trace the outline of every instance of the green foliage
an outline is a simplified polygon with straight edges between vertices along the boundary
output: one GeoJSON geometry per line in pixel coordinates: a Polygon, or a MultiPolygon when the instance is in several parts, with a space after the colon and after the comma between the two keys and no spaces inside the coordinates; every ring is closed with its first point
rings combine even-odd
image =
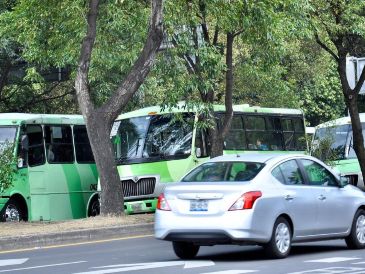
{"type": "Polygon", "coordinates": [[[328,135],[328,136],[324,137],[319,140],[315,140],[313,145],[312,143],[311,154],[311,155],[321,160],[330,166],[334,166],[336,161],[342,158],[343,158],[343,153],[341,150],[337,149],[337,150],[332,147],[334,143],[333,137],[328,135]]]}
{"type": "Polygon", "coordinates": [[[12,181],[13,177],[17,170],[16,167],[16,159],[14,155],[14,146],[13,144],[8,142],[3,142],[5,143],[0,143],[0,193],[2,193],[7,189],[12,186],[12,181]]]}
{"type": "MultiPolygon", "coordinates": [[[[21,54],[25,61],[35,64],[43,69],[51,67],[68,67],[71,71],[71,77],[74,77],[79,55],[81,43],[86,31],[86,18],[88,1],[74,0],[57,1],[53,0],[40,1],[32,0],[22,0],[17,2],[13,9],[0,14],[0,37],[13,41],[21,45],[21,54]]],[[[94,100],[98,104],[104,102],[130,68],[140,51],[144,43],[147,31],[148,18],[150,10],[149,2],[143,1],[102,1],[99,10],[97,36],[93,52],[89,78],[94,100]]]]}

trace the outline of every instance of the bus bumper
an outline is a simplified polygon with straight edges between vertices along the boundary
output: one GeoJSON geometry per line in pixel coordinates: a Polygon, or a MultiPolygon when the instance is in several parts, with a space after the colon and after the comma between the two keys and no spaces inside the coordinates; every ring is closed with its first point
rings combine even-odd
{"type": "Polygon", "coordinates": [[[157,205],[157,198],[152,198],[150,199],[134,201],[126,201],[124,204],[124,209],[126,214],[145,213],[154,213],[157,205]]]}

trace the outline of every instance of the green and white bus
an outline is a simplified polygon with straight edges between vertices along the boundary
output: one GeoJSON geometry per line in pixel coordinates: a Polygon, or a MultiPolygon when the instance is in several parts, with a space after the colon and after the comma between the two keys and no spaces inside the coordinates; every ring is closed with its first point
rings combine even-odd
{"type": "MultiPolygon", "coordinates": [[[[205,132],[197,128],[198,115],[194,112],[189,112],[181,105],[174,109],[163,111],[158,106],[145,108],[120,115],[115,122],[111,134],[114,145],[117,166],[124,192],[125,202],[125,209],[126,213],[151,212],[155,210],[158,195],[162,192],[166,183],[179,180],[184,174],[198,164],[209,159],[209,144],[205,132]],[[185,122],[174,118],[178,112],[185,122]]],[[[252,107],[246,104],[233,106],[234,114],[229,132],[225,139],[224,146],[224,153],[232,153],[248,151],[277,152],[304,152],[307,148],[305,137],[305,128],[303,111],[294,109],[287,109],[252,107]]],[[[219,129],[223,120],[225,106],[214,105],[214,109],[216,113],[219,129]]]]}
{"type": "MultiPolygon", "coordinates": [[[[321,124],[316,127],[312,148],[312,154],[326,161],[330,161],[334,168],[342,175],[349,177],[351,184],[365,190],[364,181],[356,154],[353,148],[353,136],[350,116],[337,119],[321,124]],[[316,151],[317,149],[321,149],[321,151],[316,151]]],[[[360,119],[362,126],[362,131],[364,137],[365,135],[365,113],[360,113],[360,119]]]]}
{"type": "Polygon", "coordinates": [[[14,163],[15,173],[12,180],[11,186],[0,193],[0,203],[1,217],[3,221],[40,221],[74,219],[97,215],[99,211],[98,195],[96,191],[98,176],[84,121],[81,115],[1,113],[0,118],[0,144],[9,143],[14,147],[14,154],[17,158],[17,164],[14,163]]]}

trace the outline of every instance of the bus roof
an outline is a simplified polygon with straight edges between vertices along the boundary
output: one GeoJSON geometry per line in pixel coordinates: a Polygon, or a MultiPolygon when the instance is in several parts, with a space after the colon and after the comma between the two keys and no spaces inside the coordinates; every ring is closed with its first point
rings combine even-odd
{"type": "MultiPolygon", "coordinates": [[[[322,128],[336,126],[342,125],[351,124],[351,118],[348,116],[340,118],[334,120],[328,121],[324,123],[317,125],[316,128],[322,128]]],[[[361,122],[365,122],[365,113],[359,113],[360,119],[361,122]]]]}
{"type": "Polygon", "coordinates": [[[82,115],[78,115],[56,114],[40,114],[18,113],[0,113],[0,125],[7,125],[34,124],[85,124],[82,115]]]}
{"type": "MultiPolygon", "coordinates": [[[[179,113],[186,112],[190,112],[196,109],[187,109],[184,103],[180,103],[175,107],[171,109],[167,108],[166,107],[163,111],[160,106],[153,106],[140,109],[125,113],[118,116],[117,120],[135,117],[145,116],[150,115],[165,114],[173,112],[179,113]]],[[[250,106],[247,104],[240,105],[233,105],[233,112],[242,112],[263,113],[286,114],[304,115],[302,111],[298,109],[280,108],[268,108],[256,106],[250,106]]],[[[213,105],[215,111],[225,111],[225,105],[213,105]]]]}

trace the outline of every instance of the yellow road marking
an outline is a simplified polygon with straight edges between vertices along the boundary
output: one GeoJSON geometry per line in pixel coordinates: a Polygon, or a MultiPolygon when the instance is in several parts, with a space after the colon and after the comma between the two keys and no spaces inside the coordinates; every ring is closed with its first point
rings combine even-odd
{"type": "Polygon", "coordinates": [[[89,241],[85,242],[75,243],[64,244],[56,245],[45,246],[29,248],[19,249],[14,250],[0,251],[0,254],[12,253],[19,252],[32,251],[36,250],[47,249],[65,247],[82,245],[89,244],[102,243],[121,240],[135,239],[148,237],[152,237],[154,235],[152,234],[147,234],[148,235],[127,236],[129,237],[114,238],[102,240],[89,241]]]}

